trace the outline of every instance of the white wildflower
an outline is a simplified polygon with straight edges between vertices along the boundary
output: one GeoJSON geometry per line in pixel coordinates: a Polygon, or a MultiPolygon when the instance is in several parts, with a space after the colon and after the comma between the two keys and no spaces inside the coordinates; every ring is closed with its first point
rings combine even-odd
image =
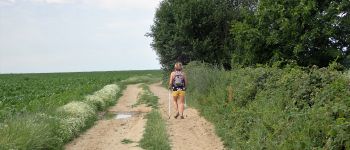
{"type": "Polygon", "coordinates": [[[73,101],[65,105],[58,108],[57,111],[59,114],[63,114],[60,120],[60,128],[58,132],[61,136],[67,139],[71,138],[72,137],[78,133],[81,129],[82,128],[86,126],[86,122],[92,118],[96,115],[94,107],[100,108],[104,108],[106,106],[106,102],[112,100],[120,90],[119,86],[115,84],[110,84],[112,85],[107,85],[100,90],[95,92],[94,94],[86,96],[84,101],[73,101]]]}
{"type": "Polygon", "coordinates": [[[106,102],[109,101],[113,100],[113,96],[114,98],[119,91],[120,93],[120,89],[118,85],[114,84],[109,84],[111,85],[106,85],[105,87],[98,91],[96,91],[93,95],[89,95],[85,97],[85,101],[88,103],[93,105],[97,107],[104,108],[106,106],[106,102]]]}
{"type": "Polygon", "coordinates": [[[103,99],[102,98],[95,95],[89,95],[87,96],[86,96],[85,100],[87,103],[93,105],[91,106],[96,106],[98,108],[105,108],[106,105],[103,99]]]}
{"type": "Polygon", "coordinates": [[[60,130],[58,131],[61,136],[68,139],[76,134],[80,131],[80,129],[86,126],[86,121],[87,121],[95,116],[95,112],[93,108],[91,106],[84,102],[73,101],[63,106],[58,108],[57,111],[62,114],[63,114],[63,116],[60,121],[60,130]]]}
{"type": "Polygon", "coordinates": [[[114,84],[109,84],[111,85],[106,85],[105,87],[98,91],[94,93],[94,95],[99,97],[103,99],[103,100],[107,100],[113,98],[117,93],[120,90],[118,85],[114,84]]]}
{"type": "Polygon", "coordinates": [[[60,129],[58,133],[63,137],[67,138],[68,139],[78,133],[82,127],[83,128],[85,125],[85,120],[82,118],[69,117],[67,118],[63,118],[60,122],[60,129]]]}
{"type": "Polygon", "coordinates": [[[73,101],[63,106],[58,108],[58,112],[71,115],[71,116],[81,118],[87,118],[95,114],[94,109],[89,105],[83,102],[73,101]]]}

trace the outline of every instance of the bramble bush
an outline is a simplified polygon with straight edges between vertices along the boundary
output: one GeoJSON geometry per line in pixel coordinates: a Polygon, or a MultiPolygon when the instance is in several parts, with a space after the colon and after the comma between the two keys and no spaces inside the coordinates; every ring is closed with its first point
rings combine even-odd
{"type": "Polygon", "coordinates": [[[282,68],[276,67],[260,66],[254,67],[238,68],[231,71],[225,71],[207,64],[193,62],[185,67],[189,82],[188,93],[188,98],[189,104],[199,109],[202,115],[210,121],[214,123],[217,132],[224,142],[225,146],[230,149],[344,149],[350,149],[350,72],[338,72],[332,68],[304,68],[293,65],[288,65],[282,68]]]}

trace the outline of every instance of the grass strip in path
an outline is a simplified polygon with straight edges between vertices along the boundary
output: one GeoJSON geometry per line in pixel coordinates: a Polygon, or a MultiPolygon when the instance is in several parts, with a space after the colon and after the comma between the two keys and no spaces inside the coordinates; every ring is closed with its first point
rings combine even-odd
{"type": "Polygon", "coordinates": [[[158,100],[159,98],[152,93],[149,88],[146,84],[141,84],[140,86],[143,90],[138,97],[138,99],[137,103],[132,106],[135,107],[141,104],[145,104],[148,107],[152,107],[153,109],[157,109],[158,107],[158,100]]]}
{"type": "Polygon", "coordinates": [[[154,109],[148,114],[147,115],[147,121],[144,135],[140,142],[140,146],[144,149],[149,150],[169,150],[171,149],[168,135],[166,131],[166,128],[164,120],[163,120],[159,111],[155,109],[154,109]]]}
{"type": "Polygon", "coordinates": [[[139,100],[138,104],[145,104],[152,107],[154,109],[145,117],[147,117],[147,121],[144,134],[143,133],[143,137],[140,141],[139,144],[143,149],[150,150],[169,150],[171,149],[170,144],[169,137],[166,130],[166,126],[164,121],[159,111],[158,110],[158,100],[159,98],[152,93],[147,85],[143,84],[144,85],[141,85],[143,89],[144,90],[142,94],[139,98],[139,100]]]}

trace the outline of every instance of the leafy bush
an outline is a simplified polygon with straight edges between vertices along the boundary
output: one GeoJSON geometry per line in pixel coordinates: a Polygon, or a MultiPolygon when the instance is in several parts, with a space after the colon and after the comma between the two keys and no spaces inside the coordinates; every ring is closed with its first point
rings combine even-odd
{"type": "Polygon", "coordinates": [[[284,69],[273,67],[257,67],[239,68],[232,71],[224,71],[206,64],[196,62],[186,66],[186,72],[189,80],[188,95],[188,99],[191,105],[197,107],[203,116],[215,124],[217,133],[222,138],[226,147],[233,149],[314,149],[318,148],[329,149],[350,149],[350,79],[349,72],[339,72],[332,69],[324,68],[304,68],[288,65],[284,69]]]}

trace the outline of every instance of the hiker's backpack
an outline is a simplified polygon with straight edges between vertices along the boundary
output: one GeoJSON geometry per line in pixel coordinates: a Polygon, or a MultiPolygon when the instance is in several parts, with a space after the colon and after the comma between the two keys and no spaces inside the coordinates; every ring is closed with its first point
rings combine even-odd
{"type": "Polygon", "coordinates": [[[179,87],[181,88],[185,86],[185,82],[183,72],[179,71],[175,71],[175,76],[173,80],[173,87],[177,88],[179,87]]]}

